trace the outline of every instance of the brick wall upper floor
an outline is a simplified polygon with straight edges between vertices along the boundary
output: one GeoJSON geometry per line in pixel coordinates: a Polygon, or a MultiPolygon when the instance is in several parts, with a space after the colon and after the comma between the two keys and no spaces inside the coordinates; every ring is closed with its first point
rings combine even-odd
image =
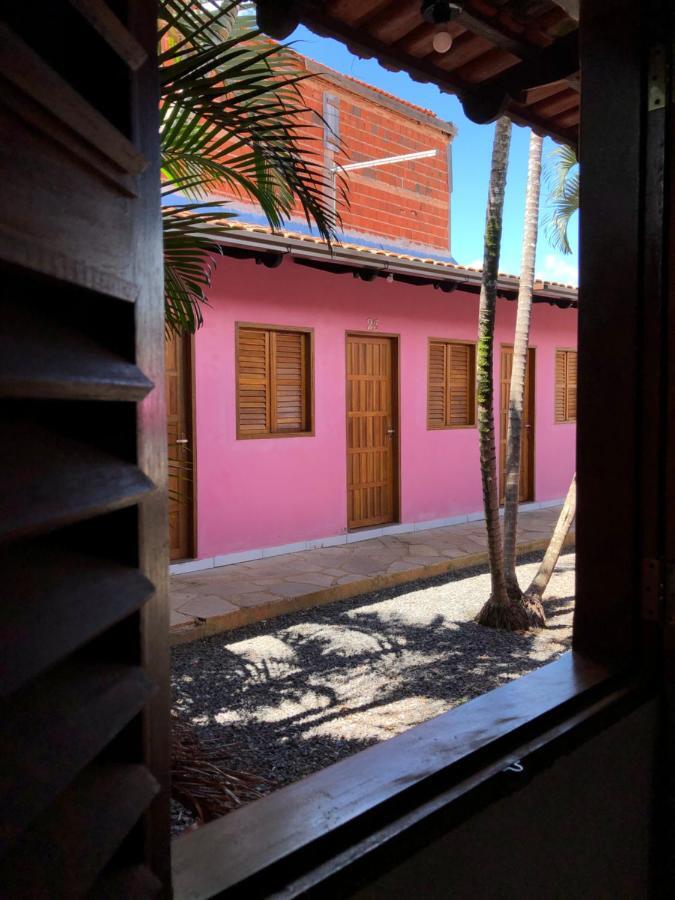
{"type": "MultiPolygon", "coordinates": [[[[314,112],[306,119],[310,126],[306,148],[320,158],[327,167],[433,150],[435,156],[344,172],[342,176],[347,190],[348,204],[338,202],[343,236],[400,248],[427,249],[441,255],[451,255],[450,212],[452,181],[451,146],[456,128],[427,111],[361,82],[328,69],[294,53],[299,67],[311,75],[298,85],[306,106],[314,112]],[[336,151],[336,136],[341,146],[336,151]]],[[[302,211],[298,206],[293,217],[302,220],[302,211]]]]}

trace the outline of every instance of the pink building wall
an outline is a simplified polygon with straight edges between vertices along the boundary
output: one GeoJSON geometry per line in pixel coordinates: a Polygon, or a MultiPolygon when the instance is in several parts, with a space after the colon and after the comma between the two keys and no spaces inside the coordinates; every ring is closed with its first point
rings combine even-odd
{"type": "MultiPolygon", "coordinates": [[[[421,522],[481,511],[482,505],[476,428],[428,431],[426,425],[427,347],[428,337],[475,340],[478,296],[457,291],[452,294],[378,279],[372,283],[299,266],[287,259],[280,268],[269,270],[252,262],[224,260],[218,263],[205,324],[196,336],[195,353],[197,460],[197,556],[203,558],[344,534],[347,530],[345,399],[345,332],[367,330],[368,319],[377,319],[380,333],[399,335],[401,386],[399,434],[401,473],[401,523],[421,522]],[[315,436],[236,440],[234,330],[236,321],[314,328],[315,436]]],[[[535,502],[563,498],[575,465],[575,425],[554,423],[554,373],[555,347],[576,347],[577,311],[535,304],[530,345],[536,348],[535,427],[535,502]]],[[[513,342],[516,303],[499,300],[496,327],[495,377],[499,377],[499,345],[513,342]]]]}

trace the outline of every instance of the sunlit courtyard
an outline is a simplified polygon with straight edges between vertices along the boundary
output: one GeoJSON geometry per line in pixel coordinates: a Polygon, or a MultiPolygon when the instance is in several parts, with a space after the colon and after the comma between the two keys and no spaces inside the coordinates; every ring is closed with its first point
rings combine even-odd
{"type": "MultiPolygon", "coordinates": [[[[384,740],[553,660],[570,647],[574,590],[574,553],[562,555],[545,597],[547,628],[522,635],[484,628],[472,621],[488,595],[490,580],[484,567],[373,593],[278,618],[175,648],[173,652],[174,707],[180,718],[190,721],[199,736],[231,746],[231,767],[263,776],[268,791],[299,779],[368,746],[384,740]]],[[[531,556],[517,568],[521,584],[527,585],[536,571],[538,556],[531,556]]]]}

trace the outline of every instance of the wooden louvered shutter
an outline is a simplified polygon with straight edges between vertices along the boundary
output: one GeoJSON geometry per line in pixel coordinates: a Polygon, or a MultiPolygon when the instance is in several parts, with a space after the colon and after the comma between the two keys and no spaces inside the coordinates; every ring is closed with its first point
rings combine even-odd
{"type": "Polygon", "coordinates": [[[152,2],[115,2],[113,11],[105,4],[55,0],[47,5],[4,4],[0,51],[3,80],[0,120],[3,199],[0,244],[4,298],[0,327],[0,382],[2,433],[0,448],[0,558],[4,588],[0,634],[0,756],[0,894],[13,898],[170,896],[166,575],[166,438],[163,399],[163,304],[156,75],[156,7],[152,2]]]}
{"type": "Polygon", "coordinates": [[[447,369],[448,375],[447,424],[451,426],[461,426],[473,424],[474,415],[473,410],[474,403],[473,394],[474,375],[472,370],[473,348],[470,344],[449,343],[447,347],[447,369]]]}
{"type": "Polygon", "coordinates": [[[566,406],[566,420],[572,422],[576,422],[577,412],[577,351],[568,351],[566,354],[566,394],[565,398],[566,406]]]}
{"type": "Polygon", "coordinates": [[[271,399],[270,394],[270,332],[264,330],[241,327],[238,331],[237,361],[238,369],[238,435],[247,436],[269,433],[270,428],[271,399]]]}
{"type": "Polygon", "coordinates": [[[306,431],[307,423],[307,354],[306,350],[307,334],[299,332],[270,332],[271,381],[272,405],[271,430],[275,433],[306,431]]]}
{"type": "Polygon", "coordinates": [[[555,363],[555,419],[556,423],[562,423],[566,421],[566,352],[563,350],[556,350],[555,363]]]}
{"type": "Polygon", "coordinates": [[[428,428],[446,428],[446,412],[447,402],[446,379],[446,343],[438,341],[429,341],[428,379],[428,392],[427,415],[428,428]]]}

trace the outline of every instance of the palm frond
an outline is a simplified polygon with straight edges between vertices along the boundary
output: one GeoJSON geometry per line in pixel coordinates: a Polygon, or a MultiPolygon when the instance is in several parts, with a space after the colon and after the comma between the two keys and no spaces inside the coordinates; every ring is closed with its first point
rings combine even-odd
{"type": "MultiPolygon", "coordinates": [[[[298,200],[308,222],[328,241],[335,239],[339,218],[331,203],[330,192],[333,176],[323,169],[323,153],[314,149],[306,134],[308,125],[318,117],[303,101],[297,85],[309,75],[300,73],[288,60],[286,48],[271,42],[250,26],[250,16],[231,16],[241,4],[233,2],[222,3],[215,8],[211,3],[182,0],[164,0],[174,22],[187,10],[194,40],[190,40],[187,27],[182,23],[182,38],[161,53],[162,115],[163,142],[169,151],[185,139],[191,128],[197,128],[204,152],[231,159],[233,150],[245,146],[260,158],[259,172],[275,171],[276,192],[263,191],[272,224],[287,217],[289,212],[279,200],[288,193],[298,200]],[[210,136],[214,146],[202,144],[210,136]]],[[[262,201],[248,180],[241,187],[256,203],[262,201]]],[[[339,196],[345,196],[342,184],[339,196]]]]}
{"type": "Polygon", "coordinates": [[[259,205],[274,230],[280,228],[299,204],[306,220],[329,244],[336,239],[340,222],[339,207],[347,202],[346,183],[342,172],[325,170],[323,144],[313,133],[318,126],[328,127],[322,117],[305,104],[298,85],[311,75],[299,71],[287,48],[261,36],[246,0],[160,0],[159,54],[161,98],[162,196],[181,194],[193,203],[164,207],[167,331],[193,331],[201,325],[213,268],[213,239],[223,234],[223,219],[234,214],[207,199],[223,187],[259,205]]]}
{"type": "Polygon", "coordinates": [[[226,222],[234,214],[224,211],[221,203],[203,204],[167,205],[162,210],[164,246],[165,302],[165,324],[167,335],[195,332],[203,321],[202,307],[208,304],[207,290],[210,286],[215,263],[215,253],[219,252],[218,239],[228,233],[226,222]]]}
{"type": "Polygon", "coordinates": [[[544,217],[544,224],[550,243],[564,254],[570,254],[572,250],[569,240],[569,231],[571,219],[579,209],[579,179],[578,160],[575,152],[570,146],[557,146],[550,155],[551,165],[547,166],[545,176],[549,189],[547,201],[548,208],[544,217]]]}

